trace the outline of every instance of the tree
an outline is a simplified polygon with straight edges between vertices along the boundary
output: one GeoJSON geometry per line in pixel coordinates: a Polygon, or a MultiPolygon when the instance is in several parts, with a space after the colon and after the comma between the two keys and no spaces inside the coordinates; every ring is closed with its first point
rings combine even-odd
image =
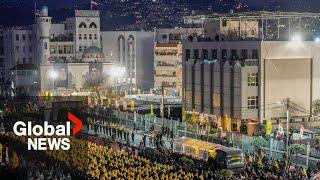
{"type": "Polygon", "coordinates": [[[304,154],[306,151],[306,147],[304,145],[298,144],[293,144],[289,146],[289,152],[296,155],[299,154],[304,154]]]}
{"type": "Polygon", "coordinates": [[[313,103],[313,108],[312,106],[313,110],[313,115],[320,115],[320,99],[316,99],[318,100],[314,100],[313,103]]]}
{"type": "Polygon", "coordinates": [[[261,150],[261,147],[265,147],[267,145],[267,141],[261,136],[255,138],[254,139],[252,143],[253,147],[254,146],[256,150],[261,150]]]}

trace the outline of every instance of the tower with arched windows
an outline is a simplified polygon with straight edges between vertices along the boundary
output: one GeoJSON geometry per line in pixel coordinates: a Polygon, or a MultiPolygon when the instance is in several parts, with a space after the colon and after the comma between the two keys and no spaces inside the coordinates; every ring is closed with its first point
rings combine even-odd
{"type": "Polygon", "coordinates": [[[36,43],[35,43],[37,47],[36,48],[37,50],[35,56],[36,54],[36,63],[40,63],[45,64],[49,63],[50,55],[50,38],[51,20],[52,18],[48,16],[48,7],[45,6],[41,9],[40,16],[37,17],[36,36],[36,43]]]}

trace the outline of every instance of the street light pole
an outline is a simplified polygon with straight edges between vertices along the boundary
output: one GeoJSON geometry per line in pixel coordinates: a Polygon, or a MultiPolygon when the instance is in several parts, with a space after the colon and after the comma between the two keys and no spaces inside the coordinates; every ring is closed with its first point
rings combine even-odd
{"type": "Polygon", "coordinates": [[[52,80],[53,84],[52,82],[53,86],[53,96],[55,96],[55,76],[52,76],[52,80]]]}
{"type": "Polygon", "coordinates": [[[289,98],[287,98],[286,101],[286,110],[287,126],[287,134],[286,149],[286,155],[287,163],[289,163],[289,98]]]}

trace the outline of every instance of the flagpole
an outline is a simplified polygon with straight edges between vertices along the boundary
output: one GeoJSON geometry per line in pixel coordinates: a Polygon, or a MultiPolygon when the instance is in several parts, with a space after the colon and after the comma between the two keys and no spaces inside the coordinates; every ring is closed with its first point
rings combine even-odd
{"type": "Polygon", "coordinates": [[[90,1],[90,6],[92,12],[92,1],[90,1]]]}
{"type": "Polygon", "coordinates": [[[35,6],[34,13],[35,23],[36,25],[36,0],[35,1],[35,5],[34,8],[35,6]]]}

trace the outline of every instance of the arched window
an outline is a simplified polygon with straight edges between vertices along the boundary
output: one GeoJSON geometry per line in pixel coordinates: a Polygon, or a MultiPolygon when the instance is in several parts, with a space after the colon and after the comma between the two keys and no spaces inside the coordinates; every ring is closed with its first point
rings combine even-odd
{"type": "Polygon", "coordinates": [[[97,26],[93,21],[89,26],[89,28],[97,28],[97,26]]]}
{"type": "Polygon", "coordinates": [[[79,28],[87,28],[86,24],[83,22],[82,21],[79,25],[79,28]]]}

